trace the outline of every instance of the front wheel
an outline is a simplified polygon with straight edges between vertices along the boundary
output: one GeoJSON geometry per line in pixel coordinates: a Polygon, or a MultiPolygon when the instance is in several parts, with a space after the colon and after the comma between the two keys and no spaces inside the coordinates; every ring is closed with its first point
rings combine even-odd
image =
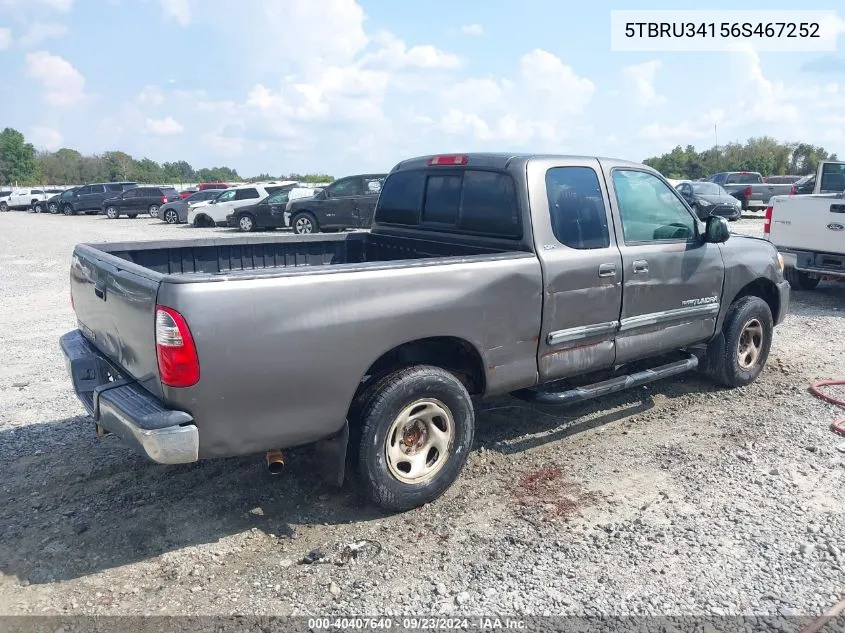
{"type": "Polygon", "coordinates": [[[117,208],[113,206],[108,206],[105,211],[107,218],[112,219],[117,219],[119,216],[119,212],[117,208]]]}
{"type": "Polygon", "coordinates": [[[167,209],[164,214],[164,221],[169,224],[178,224],[178,213],[172,209],[167,209]]]}
{"type": "Polygon", "coordinates": [[[65,216],[71,216],[75,214],[72,206],[68,204],[68,205],[63,206],[62,211],[65,216]]]}
{"type": "Polygon", "coordinates": [[[54,203],[49,203],[47,209],[48,210],[50,214],[58,214],[59,210],[58,204],[54,203]]]}
{"type": "Polygon", "coordinates": [[[309,213],[300,213],[293,217],[291,223],[292,229],[295,234],[304,235],[319,232],[319,226],[315,217],[309,213]]]}
{"type": "Polygon", "coordinates": [[[34,213],[41,213],[43,209],[42,204],[38,202],[37,202],[33,205],[33,209],[34,213]]]}
{"type": "Polygon", "coordinates": [[[475,418],[470,396],[463,384],[449,372],[438,367],[420,365],[399,370],[381,379],[365,390],[350,421],[353,426],[352,465],[363,490],[370,499],[383,508],[394,511],[408,510],[435,500],[456,480],[466,461],[473,442],[475,418]]]}
{"type": "Polygon", "coordinates": [[[158,216],[159,205],[154,204],[149,206],[148,211],[150,217],[153,218],[157,218],[158,216]]]}
{"type": "Polygon", "coordinates": [[[798,290],[807,290],[807,291],[815,289],[820,284],[820,278],[811,276],[803,272],[790,267],[787,267],[784,272],[785,279],[790,283],[791,288],[798,290]]]}
{"type": "Polygon", "coordinates": [[[755,381],[762,371],[769,355],[774,327],[772,314],[768,304],[761,298],[754,296],[746,296],[735,301],[729,309],[720,335],[710,343],[707,350],[705,370],[717,383],[730,388],[745,386],[755,381]]]}
{"type": "Polygon", "coordinates": [[[8,204],[4,201],[5,202],[0,202],[0,212],[7,212],[9,209],[8,204]]]}

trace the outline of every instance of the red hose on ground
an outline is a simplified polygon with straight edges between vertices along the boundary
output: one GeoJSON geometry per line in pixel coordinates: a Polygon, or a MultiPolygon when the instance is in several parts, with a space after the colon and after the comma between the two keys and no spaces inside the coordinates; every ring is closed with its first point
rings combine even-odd
{"type": "Polygon", "coordinates": [[[800,633],[816,633],[822,629],[830,620],[840,615],[845,609],[845,600],[842,600],[831,608],[822,616],[817,619],[809,625],[801,630],[800,633]]]}
{"type": "MultiPolygon", "coordinates": [[[[828,395],[822,392],[819,388],[829,386],[845,386],[845,380],[822,380],[814,383],[810,386],[809,391],[818,398],[832,404],[845,408],[845,401],[828,395]]],[[[831,427],[832,430],[842,435],[845,435],[845,416],[832,422],[831,427]]]]}

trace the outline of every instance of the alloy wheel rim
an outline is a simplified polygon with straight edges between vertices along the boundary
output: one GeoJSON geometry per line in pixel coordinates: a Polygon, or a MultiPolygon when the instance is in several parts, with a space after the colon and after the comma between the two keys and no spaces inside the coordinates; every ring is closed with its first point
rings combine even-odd
{"type": "Polygon", "coordinates": [[[416,401],[406,407],[396,416],[386,436],[384,450],[389,471],[394,478],[403,483],[417,485],[424,484],[432,480],[443,468],[449,459],[455,437],[455,424],[453,415],[445,404],[435,398],[425,398],[416,401]]]}

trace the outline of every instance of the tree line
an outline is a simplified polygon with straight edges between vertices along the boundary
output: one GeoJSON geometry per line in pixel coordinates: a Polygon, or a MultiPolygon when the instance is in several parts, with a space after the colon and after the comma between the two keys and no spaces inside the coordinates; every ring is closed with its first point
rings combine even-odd
{"type": "Polygon", "coordinates": [[[63,148],[53,152],[48,151],[38,152],[20,131],[6,127],[0,134],[0,185],[68,185],[94,182],[127,181],[146,183],[241,182],[276,180],[294,180],[302,182],[330,182],[335,179],[327,174],[291,174],[275,176],[265,173],[254,177],[242,178],[236,170],[226,166],[196,169],[184,160],[160,163],[148,158],[137,159],[122,151],[110,151],[94,155],[84,155],[74,149],[63,148]]]}
{"type": "Polygon", "coordinates": [[[660,172],[667,178],[692,180],[708,177],[715,173],[725,171],[749,171],[760,172],[763,176],[778,175],[804,175],[816,172],[819,161],[826,160],[837,160],[836,154],[831,154],[822,147],[806,143],[792,142],[781,142],[769,137],[749,138],[744,144],[734,143],[710,148],[699,152],[691,144],[683,148],[679,145],[669,152],[656,157],[647,158],[643,162],[660,172]]]}

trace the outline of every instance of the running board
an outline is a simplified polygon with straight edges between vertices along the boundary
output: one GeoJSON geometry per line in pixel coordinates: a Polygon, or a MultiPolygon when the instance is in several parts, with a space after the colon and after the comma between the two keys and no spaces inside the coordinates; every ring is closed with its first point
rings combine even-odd
{"type": "Polygon", "coordinates": [[[681,374],[694,369],[698,366],[699,362],[697,356],[691,356],[685,359],[649,369],[585,386],[558,392],[544,392],[533,389],[524,389],[511,393],[515,397],[533,403],[551,405],[565,405],[596,398],[653,382],[669,377],[681,374]]]}

